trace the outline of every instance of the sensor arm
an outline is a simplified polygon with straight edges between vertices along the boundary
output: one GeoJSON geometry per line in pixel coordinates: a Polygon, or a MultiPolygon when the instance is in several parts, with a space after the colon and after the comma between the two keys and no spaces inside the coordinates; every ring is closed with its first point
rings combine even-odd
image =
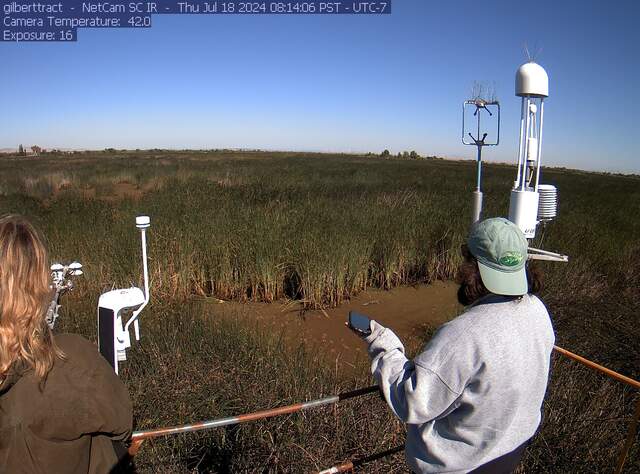
{"type": "Polygon", "coordinates": [[[53,264],[50,268],[53,282],[52,286],[55,290],[54,295],[46,314],[46,321],[50,329],[54,329],[55,323],[58,317],[58,312],[61,306],[59,303],[61,296],[74,288],[71,277],[83,275],[82,266],[79,262],[75,261],[68,265],[63,265],[59,263],[53,264]]]}
{"type": "Polygon", "coordinates": [[[149,286],[148,267],[147,249],[146,240],[146,230],[150,225],[150,219],[146,216],[140,216],[136,218],[136,226],[140,229],[141,233],[142,258],[143,262],[144,294],[144,301],[140,307],[134,311],[130,319],[126,323],[124,327],[124,333],[128,332],[131,324],[134,323],[134,329],[136,340],[140,340],[139,322],[138,319],[139,315],[149,302],[150,298],[149,286]]]}
{"type": "Polygon", "coordinates": [[[533,260],[540,260],[560,262],[565,262],[565,263],[569,261],[569,257],[565,255],[560,254],[530,247],[528,249],[528,259],[533,260]]]}

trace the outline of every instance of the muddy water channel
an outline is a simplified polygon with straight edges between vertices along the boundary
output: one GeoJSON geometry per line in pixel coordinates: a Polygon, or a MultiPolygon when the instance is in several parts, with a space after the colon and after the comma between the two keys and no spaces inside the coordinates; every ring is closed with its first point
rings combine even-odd
{"type": "Polygon", "coordinates": [[[218,302],[210,300],[202,302],[206,313],[215,318],[231,317],[244,319],[248,324],[257,325],[257,330],[281,336],[292,347],[303,344],[313,351],[320,351],[326,356],[327,362],[335,366],[336,370],[344,373],[365,370],[368,365],[365,344],[345,327],[348,311],[354,310],[364,314],[390,328],[400,337],[409,351],[417,349],[423,343],[430,328],[436,327],[460,314],[462,308],[456,298],[457,284],[438,281],[432,284],[398,288],[388,291],[374,289],[363,292],[346,304],[334,309],[302,311],[300,302],[252,303],[218,302]]]}

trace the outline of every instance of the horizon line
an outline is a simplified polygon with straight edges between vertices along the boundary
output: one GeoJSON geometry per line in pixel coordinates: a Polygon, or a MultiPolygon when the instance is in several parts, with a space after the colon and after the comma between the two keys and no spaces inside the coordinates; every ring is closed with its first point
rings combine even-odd
{"type": "MultiPolygon", "coordinates": [[[[361,151],[354,150],[348,151],[341,151],[321,149],[283,149],[228,147],[218,148],[182,148],[178,147],[158,148],[117,148],[113,147],[95,148],[76,148],[66,147],[62,148],[52,147],[39,147],[49,153],[53,150],[64,152],[103,152],[110,150],[125,152],[166,151],[181,151],[185,152],[194,151],[222,152],[223,151],[246,152],[279,153],[310,153],[334,155],[371,156],[380,157],[383,152],[361,151]]],[[[623,171],[595,170],[568,167],[563,165],[544,165],[544,168],[588,173],[618,175],[628,177],[640,177],[640,173],[623,171]]],[[[405,150],[393,154],[390,150],[390,157],[397,158],[399,154],[415,151],[421,159],[434,158],[449,161],[468,161],[477,162],[475,158],[465,158],[454,155],[421,154],[415,150],[405,150]]],[[[484,164],[516,167],[516,164],[509,162],[489,160],[483,160],[484,164]]],[[[4,147],[0,149],[0,154],[16,154],[19,148],[4,147]]],[[[23,145],[25,150],[34,145],[23,145]]],[[[35,155],[25,155],[30,158],[35,155]]]]}

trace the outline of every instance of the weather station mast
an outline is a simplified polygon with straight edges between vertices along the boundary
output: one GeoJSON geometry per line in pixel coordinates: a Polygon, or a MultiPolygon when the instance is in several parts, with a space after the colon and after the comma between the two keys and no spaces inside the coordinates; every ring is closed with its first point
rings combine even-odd
{"type": "MultiPolygon", "coordinates": [[[[518,67],[515,79],[515,95],[521,98],[521,115],[516,177],[510,195],[508,219],[517,225],[529,241],[535,237],[538,225],[544,225],[557,217],[557,189],[554,185],[540,183],[544,110],[544,101],[549,95],[549,78],[544,68],[532,60],[518,67]]],[[[485,146],[498,146],[500,137],[500,104],[491,90],[477,83],[474,85],[473,98],[463,102],[462,136],[463,144],[477,147],[477,160],[476,183],[472,201],[472,224],[480,220],[482,216],[483,198],[482,185],[482,151],[485,146]]],[[[568,256],[529,247],[528,259],[568,262],[568,256]]]]}
{"type": "Polygon", "coordinates": [[[500,127],[500,104],[494,94],[484,88],[480,83],[476,83],[472,94],[473,98],[463,102],[462,127],[462,144],[477,147],[477,162],[476,187],[473,193],[473,206],[472,223],[478,222],[481,218],[483,200],[483,194],[481,189],[482,171],[482,149],[486,146],[495,146],[499,145],[500,127]],[[483,114],[487,120],[493,123],[494,127],[484,127],[482,121],[483,114]],[[467,129],[467,125],[471,122],[475,126],[473,132],[467,129]],[[472,113],[472,118],[467,116],[472,113]]]}

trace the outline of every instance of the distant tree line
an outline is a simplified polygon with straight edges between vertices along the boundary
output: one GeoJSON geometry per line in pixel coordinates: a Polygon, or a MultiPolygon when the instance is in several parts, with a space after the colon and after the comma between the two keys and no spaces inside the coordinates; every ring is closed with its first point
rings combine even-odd
{"type": "MultiPolygon", "coordinates": [[[[33,156],[38,156],[43,153],[46,153],[47,151],[48,150],[44,149],[37,145],[34,145],[30,147],[31,152],[30,155],[33,156]]],[[[26,156],[29,154],[23,144],[19,144],[17,154],[20,156],[26,156]]]]}
{"type": "Polygon", "coordinates": [[[409,151],[398,152],[397,155],[392,155],[388,149],[385,149],[379,156],[386,159],[394,158],[399,159],[415,160],[422,159],[442,159],[435,156],[422,156],[418,154],[415,150],[409,151]]]}

